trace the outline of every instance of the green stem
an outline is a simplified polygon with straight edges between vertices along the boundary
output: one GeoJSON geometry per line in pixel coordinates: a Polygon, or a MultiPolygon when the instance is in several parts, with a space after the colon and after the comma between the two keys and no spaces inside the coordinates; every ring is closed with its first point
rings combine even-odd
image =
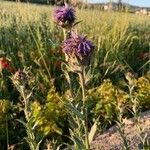
{"type": "MultiPolygon", "coordinates": [[[[71,93],[69,93],[71,96],[72,99],[74,97],[73,88],[71,82],[70,75],[69,77],[68,68],[67,70],[67,77],[68,75],[67,81],[69,85],[69,92],[71,93]]],[[[67,31],[66,29],[63,29],[64,41],[68,38],[67,31]]],[[[68,62],[68,56],[69,55],[65,54],[65,61],[68,62]]],[[[71,31],[70,30],[70,32],[71,32],[71,31]]]]}
{"type": "Polygon", "coordinates": [[[67,30],[65,29],[63,29],[64,41],[67,39],[67,30]]]}
{"type": "MultiPolygon", "coordinates": [[[[64,29],[63,30],[64,42],[67,38],[67,31],[68,30],[64,29]]],[[[68,62],[68,57],[66,53],[65,56],[65,61],[68,62]]]]}
{"type": "Polygon", "coordinates": [[[84,67],[82,67],[82,71],[83,72],[79,73],[79,77],[82,90],[82,93],[83,107],[85,117],[84,121],[85,133],[85,138],[86,150],[89,150],[90,148],[89,140],[88,135],[88,114],[87,107],[85,101],[86,103],[85,92],[85,79],[84,74],[85,76],[84,72],[84,70],[85,72],[84,67]]]}
{"type": "Polygon", "coordinates": [[[28,105],[28,99],[27,101],[26,95],[24,89],[24,87],[21,88],[22,92],[22,95],[24,103],[24,112],[26,119],[27,123],[29,120],[28,107],[29,103],[28,105]]]}
{"type": "Polygon", "coordinates": [[[6,136],[7,140],[6,138],[7,142],[7,150],[9,150],[9,141],[8,128],[8,124],[7,119],[8,121],[7,117],[7,113],[6,115],[6,136]]]}

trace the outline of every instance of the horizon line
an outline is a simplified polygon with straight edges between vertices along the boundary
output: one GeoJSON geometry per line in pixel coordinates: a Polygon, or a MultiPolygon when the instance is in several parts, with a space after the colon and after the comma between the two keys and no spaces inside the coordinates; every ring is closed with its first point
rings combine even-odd
{"type": "MultiPolygon", "coordinates": [[[[132,6],[143,7],[150,8],[150,3],[147,7],[146,3],[145,5],[142,5],[134,3],[129,2],[129,0],[125,2],[122,2],[122,3],[131,5],[132,6]]],[[[110,2],[107,1],[102,1],[102,2],[95,0],[97,1],[93,0],[88,0],[88,3],[95,4],[101,4],[105,3],[105,4],[110,2]]],[[[114,3],[118,3],[113,0],[112,1],[114,3]]]]}

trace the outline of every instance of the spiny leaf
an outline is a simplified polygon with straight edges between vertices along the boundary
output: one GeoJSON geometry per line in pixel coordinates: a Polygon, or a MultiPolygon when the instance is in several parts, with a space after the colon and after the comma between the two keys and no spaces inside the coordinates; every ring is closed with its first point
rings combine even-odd
{"type": "Polygon", "coordinates": [[[81,21],[83,20],[79,21],[73,24],[73,26],[75,26],[80,23],[83,22],[81,21]]]}

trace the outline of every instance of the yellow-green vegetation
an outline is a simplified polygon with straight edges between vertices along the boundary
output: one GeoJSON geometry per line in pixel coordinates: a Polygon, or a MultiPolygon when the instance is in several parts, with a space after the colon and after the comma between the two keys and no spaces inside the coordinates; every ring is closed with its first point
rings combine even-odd
{"type": "MultiPolygon", "coordinates": [[[[117,119],[118,107],[116,106],[119,106],[125,109],[124,113],[122,114],[126,114],[126,117],[128,117],[129,110],[133,104],[132,103],[130,99],[128,91],[125,87],[121,87],[114,85],[113,85],[111,81],[107,79],[108,80],[104,80],[102,84],[94,89],[88,91],[88,101],[91,112],[93,114],[92,118],[95,119],[98,117],[100,117],[100,124],[105,127],[106,127],[117,119]]],[[[140,107],[140,109],[145,110],[150,108],[150,101],[149,103],[150,95],[150,83],[149,72],[144,76],[140,77],[137,79],[135,79],[135,89],[133,93],[134,96],[136,97],[140,107]]]]}
{"type": "Polygon", "coordinates": [[[147,109],[149,109],[150,107],[150,100],[149,102],[150,98],[150,72],[148,72],[145,77],[141,77],[137,80],[136,85],[137,85],[136,88],[137,88],[136,91],[136,96],[137,96],[141,107],[143,107],[147,109]]]}
{"type": "MultiPolygon", "coordinates": [[[[39,135],[52,141],[53,139],[59,143],[70,141],[69,137],[68,116],[69,114],[66,109],[63,102],[70,102],[67,82],[61,69],[61,63],[65,61],[62,52],[63,30],[55,24],[52,18],[53,7],[51,6],[30,4],[24,3],[0,2],[0,57],[7,58],[10,64],[12,72],[8,72],[7,68],[3,69],[0,61],[0,100],[0,115],[0,143],[5,140],[3,149],[6,149],[6,138],[9,138],[9,144],[23,143],[26,149],[26,141],[22,138],[26,136],[25,128],[16,121],[16,119],[25,120],[22,109],[24,105],[20,96],[10,80],[10,76],[19,69],[25,69],[28,73],[28,83],[26,86],[27,91],[32,91],[31,108],[33,117],[32,120],[35,125],[36,131],[39,135]],[[8,135],[5,134],[8,128],[8,135]],[[10,113],[7,108],[12,111],[10,113]],[[13,105],[10,106],[11,101],[13,105]],[[8,124],[5,129],[7,122],[8,124]]],[[[132,107],[132,102],[130,101],[129,90],[126,85],[128,81],[125,78],[124,74],[129,71],[139,76],[135,78],[135,87],[133,94],[137,99],[140,105],[141,110],[145,110],[150,109],[150,75],[149,71],[150,43],[150,18],[149,16],[115,12],[104,12],[97,9],[76,9],[77,21],[82,21],[76,27],[78,32],[87,36],[94,43],[95,48],[90,71],[92,79],[87,86],[87,101],[89,125],[95,121],[99,116],[99,127],[103,130],[113,124],[117,118],[117,106],[129,108],[122,114],[127,117],[132,115],[128,110],[132,107]]],[[[74,74],[69,73],[74,87],[75,99],[72,103],[78,108],[81,104],[80,86],[77,81],[78,77],[74,74]]],[[[45,148],[44,143],[41,148],[45,148]]]]}
{"type": "Polygon", "coordinates": [[[38,131],[39,129],[45,135],[47,135],[49,133],[57,133],[61,135],[62,135],[62,129],[60,128],[64,128],[64,123],[66,115],[66,112],[62,102],[60,101],[58,96],[56,92],[54,87],[52,87],[50,91],[48,93],[47,98],[45,102],[44,108],[42,108],[42,105],[37,101],[33,102],[32,107],[33,111],[33,115],[35,118],[39,117],[38,118],[36,121],[36,125],[37,123],[39,127],[38,131]]]}

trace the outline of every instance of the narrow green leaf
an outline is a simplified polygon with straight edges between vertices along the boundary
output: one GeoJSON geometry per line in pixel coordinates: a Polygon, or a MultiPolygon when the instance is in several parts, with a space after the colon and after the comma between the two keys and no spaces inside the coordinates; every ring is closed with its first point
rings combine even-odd
{"type": "Polygon", "coordinates": [[[77,137],[73,136],[73,140],[74,142],[77,146],[79,150],[82,150],[86,149],[84,144],[83,144],[82,140],[81,140],[77,137]]]}
{"type": "Polygon", "coordinates": [[[84,119],[84,115],[80,113],[77,109],[70,104],[65,104],[65,107],[69,110],[71,111],[81,119],[84,119]]]}
{"type": "Polygon", "coordinates": [[[78,125],[72,117],[69,117],[69,124],[72,129],[74,129],[78,128],[78,125]]]}
{"type": "Polygon", "coordinates": [[[23,121],[19,119],[16,119],[16,120],[26,127],[26,123],[23,121]]]}

